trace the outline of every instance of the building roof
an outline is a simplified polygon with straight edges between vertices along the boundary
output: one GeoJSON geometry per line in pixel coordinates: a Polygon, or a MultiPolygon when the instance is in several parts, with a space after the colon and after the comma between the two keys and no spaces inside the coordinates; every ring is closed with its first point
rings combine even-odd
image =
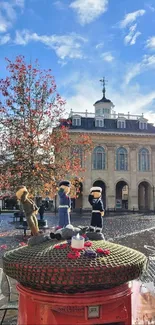
{"type": "Polygon", "coordinates": [[[107,102],[111,103],[111,100],[107,99],[104,95],[101,100],[96,101],[94,105],[99,103],[102,102],[100,103],[104,102],[107,102]]]}
{"type": "Polygon", "coordinates": [[[75,126],[71,124],[70,125],[70,129],[81,130],[93,131],[110,132],[132,133],[150,133],[155,134],[155,125],[154,127],[151,123],[147,123],[147,129],[140,129],[139,126],[139,120],[130,120],[132,119],[126,120],[126,127],[124,128],[118,128],[117,125],[117,119],[104,119],[104,126],[102,127],[96,127],[95,124],[95,118],[87,117],[81,117],[81,125],[79,126],[75,126]]]}

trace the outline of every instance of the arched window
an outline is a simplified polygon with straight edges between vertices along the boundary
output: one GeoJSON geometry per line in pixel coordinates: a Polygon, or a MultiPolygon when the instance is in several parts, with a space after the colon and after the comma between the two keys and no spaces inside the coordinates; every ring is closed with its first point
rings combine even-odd
{"type": "Polygon", "coordinates": [[[124,148],[121,147],[117,149],[116,154],[116,170],[120,171],[122,170],[126,171],[124,170],[128,170],[128,164],[127,157],[128,159],[127,150],[124,148]]]}
{"type": "Polygon", "coordinates": [[[93,169],[99,170],[103,169],[101,170],[105,169],[105,151],[103,147],[99,146],[95,148],[93,154],[93,169]]]}
{"type": "Polygon", "coordinates": [[[77,145],[77,146],[72,147],[71,150],[71,159],[74,160],[74,164],[75,162],[76,160],[76,163],[78,163],[80,167],[83,167],[83,154],[82,147],[77,145]]]}
{"type": "Polygon", "coordinates": [[[150,160],[149,153],[148,149],[144,148],[143,148],[139,150],[139,171],[149,171],[150,169],[150,160]]]}

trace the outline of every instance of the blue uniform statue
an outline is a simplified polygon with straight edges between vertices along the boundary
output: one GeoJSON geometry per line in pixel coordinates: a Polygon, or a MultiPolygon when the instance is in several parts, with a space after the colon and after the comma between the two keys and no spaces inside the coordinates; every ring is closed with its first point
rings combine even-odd
{"type": "Polygon", "coordinates": [[[92,187],[90,190],[90,194],[88,198],[90,205],[91,203],[92,209],[92,215],[91,222],[90,231],[102,232],[103,224],[102,218],[104,215],[104,207],[103,202],[101,196],[102,192],[102,188],[98,187],[92,187]]]}
{"type": "Polygon", "coordinates": [[[58,193],[59,197],[59,227],[64,228],[62,227],[66,227],[69,223],[70,225],[70,217],[71,201],[70,197],[68,195],[70,191],[70,187],[71,185],[69,181],[61,181],[59,185],[59,189],[58,193]]]}

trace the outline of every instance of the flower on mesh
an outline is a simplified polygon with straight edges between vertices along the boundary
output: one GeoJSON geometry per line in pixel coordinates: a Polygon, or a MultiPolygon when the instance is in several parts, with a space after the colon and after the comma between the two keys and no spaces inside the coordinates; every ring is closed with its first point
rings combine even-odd
{"type": "Polygon", "coordinates": [[[76,259],[80,257],[81,256],[80,252],[76,251],[74,251],[67,254],[68,259],[69,258],[72,259],[76,259]]]}
{"type": "Polygon", "coordinates": [[[84,254],[84,256],[91,257],[89,258],[93,258],[97,257],[97,253],[95,251],[91,250],[86,250],[84,254]]]}
{"type": "Polygon", "coordinates": [[[74,251],[81,251],[85,249],[83,248],[77,248],[71,247],[71,250],[74,251]]]}
{"type": "Polygon", "coordinates": [[[82,234],[84,235],[81,235],[85,240],[86,241],[90,240],[89,239],[86,234],[82,234]]]}
{"type": "Polygon", "coordinates": [[[21,242],[20,241],[19,246],[27,246],[27,243],[23,242],[21,242]]]}
{"type": "Polygon", "coordinates": [[[68,244],[67,246],[67,243],[63,243],[65,244],[58,244],[54,245],[54,249],[62,249],[67,248],[68,244]]]}
{"type": "Polygon", "coordinates": [[[61,229],[62,227],[61,226],[57,226],[56,229],[57,230],[61,229]]]}
{"type": "Polygon", "coordinates": [[[110,255],[110,250],[109,249],[97,248],[96,250],[96,254],[97,253],[105,255],[110,255]]]}
{"type": "Polygon", "coordinates": [[[7,245],[3,244],[5,245],[1,245],[0,248],[3,249],[7,249],[7,245]]]}
{"type": "Polygon", "coordinates": [[[84,244],[85,247],[92,247],[92,242],[90,241],[86,241],[84,244]]]}

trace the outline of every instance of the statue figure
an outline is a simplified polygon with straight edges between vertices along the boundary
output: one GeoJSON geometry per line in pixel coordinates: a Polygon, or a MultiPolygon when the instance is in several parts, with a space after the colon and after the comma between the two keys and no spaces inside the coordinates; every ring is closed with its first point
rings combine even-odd
{"type": "Polygon", "coordinates": [[[90,193],[88,198],[90,205],[91,203],[92,209],[92,215],[91,222],[90,231],[94,232],[94,231],[102,233],[103,223],[102,218],[104,215],[104,207],[103,202],[101,196],[102,192],[102,188],[98,187],[93,187],[90,189],[90,193]]]}

